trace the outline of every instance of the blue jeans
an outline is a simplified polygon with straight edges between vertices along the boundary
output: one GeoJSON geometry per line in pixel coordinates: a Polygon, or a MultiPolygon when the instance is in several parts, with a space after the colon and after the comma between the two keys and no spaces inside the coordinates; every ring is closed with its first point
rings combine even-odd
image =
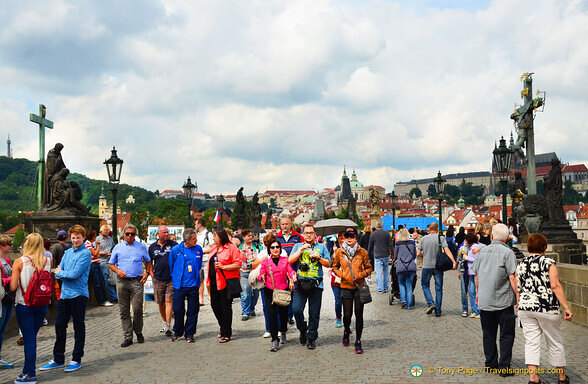
{"type": "Polygon", "coordinates": [[[302,292],[297,286],[294,290],[292,300],[292,306],[297,328],[301,333],[306,332],[308,340],[316,340],[318,337],[318,330],[323,289],[321,288],[316,288],[308,293],[302,292]],[[308,325],[304,318],[304,308],[306,304],[308,300],[308,310],[309,316],[308,325]]]}
{"type": "Polygon", "coordinates": [[[469,278],[468,292],[470,300],[470,304],[472,309],[472,312],[477,315],[481,314],[480,313],[478,306],[475,301],[476,296],[476,292],[475,275],[470,275],[469,278]]]}
{"type": "Polygon", "coordinates": [[[399,286],[401,301],[407,303],[407,308],[413,308],[414,306],[413,284],[413,280],[416,272],[410,271],[405,271],[399,272],[397,274],[399,282],[399,286]]]}
{"type": "Polygon", "coordinates": [[[2,310],[1,308],[2,314],[1,312],[2,317],[0,319],[0,353],[2,348],[3,340],[3,336],[9,322],[13,309],[13,305],[7,305],[3,303],[2,304],[2,310]]]}
{"type": "Polygon", "coordinates": [[[389,287],[389,257],[382,257],[380,258],[375,258],[376,279],[377,287],[377,292],[384,292],[388,291],[389,287]]]}
{"type": "Polygon", "coordinates": [[[72,319],[74,330],[74,347],[72,356],[72,360],[81,363],[81,359],[84,354],[85,336],[86,332],[85,325],[85,315],[88,298],[84,296],[78,296],[74,298],[68,299],[61,298],[58,302],[57,307],[57,315],[55,325],[55,330],[56,338],[53,350],[53,359],[57,364],[65,364],[65,353],[67,330],[68,322],[72,319]]]}
{"type": "Polygon", "coordinates": [[[185,338],[193,338],[196,332],[197,323],[199,311],[199,286],[193,287],[182,287],[178,289],[174,289],[172,307],[174,314],[174,326],[173,328],[175,337],[185,336],[185,338]],[[186,309],[185,302],[187,299],[187,312],[186,309]],[[185,322],[184,319],[185,314],[186,316],[185,322]]]}
{"type": "Polygon", "coordinates": [[[253,288],[248,284],[248,279],[250,272],[244,272],[240,271],[241,277],[240,282],[242,291],[240,298],[241,299],[242,315],[248,316],[255,312],[255,307],[257,303],[259,296],[259,290],[253,288]]]}
{"type": "Polygon", "coordinates": [[[28,307],[19,303],[16,307],[16,311],[17,321],[23,337],[25,361],[22,372],[30,377],[36,377],[36,364],[37,342],[36,337],[48,310],[48,306],[34,307],[28,307]]]}
{"type": "Polygon", "coordinates": [[[342,317],[342,301],[340,295],[340,287],[331,285],[335,301],[335,309],[336,319],[341,319],[342,317]]]}
{"type": "Polygon", "coordinates": [[[94,293],[95,299],[96,297],[97,304],[103,304],[106,300],[106,295],[104,289],[104,283],[100,263],[91,263],[90,276],[93,283],[94,293]]]}
{"type": "MultiPolygon", "coordinates": [[[[460,274],[461,278],[460,280],[461,290],[461,296],[462,310],[466,312],[468,311],[467,293],[468,291],[469,276],[466,271],[466,273],[462,273],[460,274]]],[[[474,299],[474,304],[475,302],[475,297],[474,299]]]]}
{"type": "Polygon", "coordinates": [[[107,289],[108,295],[110,297],[110,301],[117,301],[118,299],[117,293],[114,285],[109,284],[109,272],[110,268],[108,263],[100,262],[100,268],[102,272],[103,279],[107,289]]]}
{"type": "Polygon", "coordinates": [[[422,271],[421,285],[428,306],[434,305],[436,306],[435,311],[436,314],[441,314],[441,310],[443,291],[443,272],[438,270],[435,268],[423,268],[422,271]],[[435,283],[435,291],[436,297],[434,302],[430,289],[430,283],[431,277],[434,277],[435,283]]]}

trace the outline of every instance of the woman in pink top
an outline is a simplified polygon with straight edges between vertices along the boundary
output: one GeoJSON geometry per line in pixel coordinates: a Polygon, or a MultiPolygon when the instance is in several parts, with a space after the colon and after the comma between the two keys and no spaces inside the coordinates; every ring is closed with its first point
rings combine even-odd
{"type": "Polygon", "coordinates": [[[286,336],[288,316],[288,306],[279,306],[276,304],[272,304],[273,292],[274,288],[284,290],[288,289],[293,290],[296,279],[296,274],[292,268],[288,261],[288,257],[281,257],[281,245],[276,239],[269,244],[269,257],[262,261],[258,279],[265,282],[264,293],[264,297],[268,311],[270,332],[272,338],[270,351],[277,352],[280,341],[278,334],[278,314],[280,322],[280,333],[282,345],[286,343],[286,336]]]}

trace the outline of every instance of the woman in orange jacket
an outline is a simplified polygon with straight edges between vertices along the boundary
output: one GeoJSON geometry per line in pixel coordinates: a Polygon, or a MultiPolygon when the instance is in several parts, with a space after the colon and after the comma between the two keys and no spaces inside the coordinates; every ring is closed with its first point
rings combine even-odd
{"type": "Polygon", "coordinates": [[[341,278],[340,289],[340,293],[343,305],[343,317],[344,331],[342,342],[345,347],[349,346],[351,316],[355,311],[356,325],[356,332],[355,353],[359,354],[363,353],[361,341],[363,326],[363,308],[364,304],[361,301],[357,287],[365,284],[364,279],[370,275],[372,271],[372,267],[370,263],[367,250],[360,247],[357,241],[357,231],[352,228],[348,228],[345,232],[342,247],[336,250],[332,269],[333,273],[337,276],[341,278]],[[349,268],[350,264],[353,273],[353,277],[349,268]]]}
{"type": "Polygon", "coordinates": [[[241,261],[241,254],[238,248],[230,242],[227,232],[223,228],[213,229],[213,237],[215,244],[211,249],[209,254],[207,283],[210,287],[210,292],[211,306],[220,328],[219,337],[219,343],[225,343],[231,340],[232,334],[232,299],[229,294],[226,280],[233,278],[239,279],[240,275],[241,261]]]}

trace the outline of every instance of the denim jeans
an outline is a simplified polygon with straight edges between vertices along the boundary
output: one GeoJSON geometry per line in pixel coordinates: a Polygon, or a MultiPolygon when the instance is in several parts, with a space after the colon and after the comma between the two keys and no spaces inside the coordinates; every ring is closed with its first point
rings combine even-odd
{"type": "Polygon", "coordinates": [[[248,316],[255,312],[255,307],[257,303],[259,296],[259,290],[255,289],[249,284],[248,279],[250,272],[244,272],[240,271],[241,276],[240,281],[242,291],[240,298],[241,299],[242,315],[248,316]]]}
{"type": "Polygon", "coordinates": [[[100,263],[91,263],[90,275],[90,279],[92,280],[94,291],[94,295],[98,305],[103,304],[106,300],[106,296],[104,288],[104,283],[100,263]]]}
{"type": "Polygon", "coordinates": [[[414,307],[413,279],[416,273],[412,271],[405,271],[399,272],[397,274],[399,282],[399,286],[401,301],[406,303],[409,309],[414,307]]]}
{"type": "Polygon", "coordinates": [[[102,272],[102,276],[107,289],[108,295],[110,297],[110,301],[117,301],[118,299],[117,293],[114,285],[109,284],[109,273],[110,269],[108,263],[100,262],[100,268],[102,272]]]}
{"type": "Polygon", "coordinates": [[[195,286],[196,287],[182,287],[178,289],[174,289],[172,307],[174,314],[174,326],[173,328],[175,337],[185,336],[187,338],[193,338],[196,332],[197,323],[200,306],[199,301],[199,287],[195,286]],[[187,312],[185,303],[187,299],[187,312]],[[186,318],[184,322],[184,315],[186,318]]]}
{"type": "Polygon", "coordinates": [[[308,293],[303,292],[297,287],[295,287],[292,299],[292,306],[297,328],[301,333],[306,331],[308,340],[316,340],[318,337],[318,330],[323,289],[321,288],[316,288],[308,293]],[[304,309],[308,300],[308,308],[309,318],[307,323],[304,318],[304,310],[304,309]]]}
{"type": "Polygon", "coordinates": [[[336,319],[341,319],[342,317],[342,301],[340,295],[340,287],[331,285],[332,290],[333,292],[335,303],[335,309],[336,319]]]}
{"type": "Polygon", "coordinates": [[[4,333],[10,320],[13,309],[13,305],[7,305],[3,303],[2,304],[2,310],[1,308],[2,314],[1,312],[2,317],[0,319],[0,353],[2,348],[3,340],[4,333]]]}
{"type": "Polygon", "coordinates": [[[36,377],[36,364],[37,342],[36,337],[48,310],[48,306],[34,307],[29,307],[25,305],[19,304],[16,307],[16,311],[17,321],[23,337],[25,361],[22,372],[30,377],[36,377]]]}
{"type": "Polygon", "coordinates": [[[421,286],[428,306],[434,305],[436,306],[435,313],[437,314],[441,314],[441,310],[443,291],[443,272],[438,270],[435,268],[423,268],[422,271],[421,286]],[[435,285],[435,293],[436,297],[434,301],[430,289],[430,283],[431,277],[434,277],[435,285]]]}
{"type": "MultiPolygon", "coordinates": [[[[466,312],[468,311],[467,293],[469,288],[469,285],[468,287],[470,277],[467,273],[461,273],[460,283],[461,287],[461,296],[462,310],[466,312]]],[[[475,297],[474,299],[474,304],[475,302],[475,297]]],[[[474,276],[471,277],[474,278],[474,276]]]]}
{"type": "Polygon", "coordinates": [[[479,315],[480,313],[478,306],[475,301],[476,297],[475,275],[470,275],[469,278],[468,293],[473,314],[479,315]]]}
{"type": "Polygon", "coordinates": [[[85,315],[88,298],[84,296],[78,296],[71,299],[65,299],[61,298],[58,302],[57,307],[57,315],[55,325],[55,330],[56,338],[53,350],[53,359],[57,364],[65,364],[65,353],[67,330],[68,322],[72,319],[74,330],[74,347],[72,356],[72,360],[81,363],[81,359],[84,354],[85,336],[86,332],[85,325],[85,315]]]}
{"type": "Polygon", "coordinates": [[[389,287],[389,257],[382,257],[380,258],[375,258],[376,279],[377,287],[377,292],[383,292],[388,291],[389,287]]]}

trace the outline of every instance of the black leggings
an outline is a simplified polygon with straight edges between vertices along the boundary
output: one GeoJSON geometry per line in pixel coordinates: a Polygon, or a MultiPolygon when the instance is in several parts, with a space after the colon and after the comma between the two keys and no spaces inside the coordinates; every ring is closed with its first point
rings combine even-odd
{"type": "Polygon", "coordinates": [[[211,287],[210,295],[211,301],[211,307],[220,327],[220,331],[221,337],[225,337],[232,338],[232,300],[228,296],[228,287],[226,287],[222,290],[216,290],[215,287],[211,287]]]}
{"type": "Polygon", "coordinates": [[[353,306],[355,302],[355,314],[356,324],[355,328],[356,334],[356,340],[361,340],[362,333],[363,329],[363,310],[364,304],[360,300],[359,294],[357,294],[354,299],[346,298],[342,298],[343,310],[343,320],[345,332],[350,333],[350,329],[351,319],[353,312],[353,306]]]}

